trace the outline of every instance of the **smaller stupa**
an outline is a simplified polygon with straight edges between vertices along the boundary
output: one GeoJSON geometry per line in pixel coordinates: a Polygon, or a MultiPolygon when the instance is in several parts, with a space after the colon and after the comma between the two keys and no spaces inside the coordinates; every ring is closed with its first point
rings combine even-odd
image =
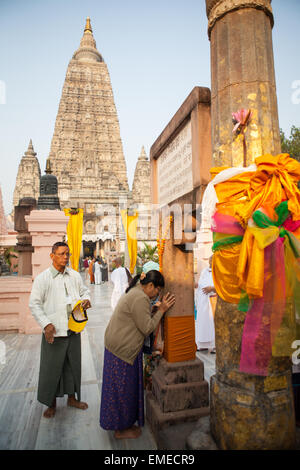
{"type": "Polygon", "coordinates": [[[46,209],[55,210],[61,210],[58,195],[58,182],[56,176],[52,174],[51,165],[48,157],[46,164],[46,168],[45,173],[40,179],[40,194],[37,205],[37,210],[48,210],[46,209]]]}

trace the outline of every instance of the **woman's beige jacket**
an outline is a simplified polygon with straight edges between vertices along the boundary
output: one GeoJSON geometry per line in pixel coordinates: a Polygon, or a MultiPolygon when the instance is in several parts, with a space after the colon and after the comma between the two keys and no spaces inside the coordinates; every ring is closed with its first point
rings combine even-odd
{"type": "Polygon", "coordinates": [[[105,337],[104,342],[106,349],[122,360],[132,365],[141,349],[145,339],[149,334],[155,330],[163,314],[159,309],[151,318],[150,309],[150,299],[144,292],[141,285],[139,283],[127,293],[123,294],[117,304],[105,332],[105,337]]]}

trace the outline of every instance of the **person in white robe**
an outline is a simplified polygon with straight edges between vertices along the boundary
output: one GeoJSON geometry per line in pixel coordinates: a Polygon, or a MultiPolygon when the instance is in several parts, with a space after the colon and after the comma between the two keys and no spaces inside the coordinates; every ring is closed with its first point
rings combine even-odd
{"type": "Polygon", "coordinates": [[[99,259],[98,261],[97,259],[94,265],[94,269],[95,269],[94,273],[95,279],[95,284],[100,285],[102,281],[101,266],[99,259]]]}
{"type": "Polygon", "coordinates": [[[120,298],[127,288],[129,284],[128,282],[128,278],[126,270],[123,266],[122,268],[122,262],[121,258],[116,258],[114,261],[116,268],[112,271],[111,276],[111,281],[112,281],[114,285],[111,300],[111,305],[113,312],[120,298]]]}
{"type": "Polygon", "coordinates": [[[210,300],[210,296],[215,296],[216,292],[214,287],[211,266],[212,256],[209,261],[209,267],[203,269],[199,279],[195,297],[196,311],[197,311],[195,325],[195,331],[197,350],[206,349],[211,353],[215,353],[215,336],[214,319],[212,307],[210,300]]]}

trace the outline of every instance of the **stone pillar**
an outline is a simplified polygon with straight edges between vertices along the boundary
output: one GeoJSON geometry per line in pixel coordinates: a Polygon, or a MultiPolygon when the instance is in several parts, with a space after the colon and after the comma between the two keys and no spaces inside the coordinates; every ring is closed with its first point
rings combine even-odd
{"type": "MultiPolygon", "coordinates": [[[[271,32],[273,19],[270,0],[206,0],[209,23],[208,29],[211,45],[212,91],[212,137],[214,166],[240,166],[243,162],[243,151],[241,142],[233,141],[231,113],[243,108],[251,108],[253,112],[252,121],[246,133],[248,152],[248,164],[255,158],[265,153],[280,154],[280,144],[271,32]]],[[[272,359],[267,377],[244,374],[239,372],[241,344],[245,313],[239,312],[236,305],[227,303],[218,298],[215,316],[216,350],[216,374],[211,378],[210,397],[210,411],[211,431],[220,449],[292,449],[295,442],[295,422],[291,380],[290,362],[286,359],[272,359]]]]}
{"type": "Polygon", "coordinates": [[[211,44],[211,105],[213,158],[215,166],[243,166],[243,145],[241,139],[232,139],[232,113],[242,108],[251,109],[253,114],[246,133],[247,149],[247,164],[253,163],[253,159],[266,153],[277,154],[281,151],[277,104],[274,64],[272,41],[272,27],[274,22],[270,0],[206,0],[206,6],[208,18],[208,32],[211,44]]]}
{"type": "Polygon", "coordinates": [[[19,206],[15,206],[14,215],[14,229],[18,232],[16,248],[19,254],[18,259],[18,276],[28,275],[32,275],[32,254],[34,250],[32,246],[32,238],[28,230],[28,225],[25,219],[25,215],[29,215],[32,210],[36,208],[36,200],[33,198],[22,198],[19,202],[19,206]]]}
{"type": "Polygon", "coordinates": [[[246,314],[238,311],[237,305],[228,303],[218,298],[215,316],[216,358],[216,374],[211,377],[210,390],[210,413],[211,431],[220,449],[265,450],[293,449],[295,441],[295,424],[294,409],[290,362],[288,358],[272,358],[269,368],[269,373],[267,377],[246,374],[239,372],[239,367],[244,320],[246,314]]]}
{"type": "Polygon", "coordinates": [[[29,215],[25,216],[25,219],[28,224],[28,228],[32,238],[32,244],[34,248],[34,252],[32,256],[32,278],[34,279],[39,273],[48,268],[51,264],[50,254],[53,244],[59,241],[62,241],[64,236],[66,235],[66,231],[69,218],[65,215],[63,211],[55,210],[33,210],[29,215]]]}

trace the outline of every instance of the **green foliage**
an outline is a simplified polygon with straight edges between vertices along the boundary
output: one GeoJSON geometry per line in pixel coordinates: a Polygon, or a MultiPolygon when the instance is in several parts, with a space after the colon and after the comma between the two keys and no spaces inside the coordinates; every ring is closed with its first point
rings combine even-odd
{"type": "Polygon", "coordinates": [[[142,250],[138,252],[138,265],[141,266],[147,262],[150,261],[158,262],[157,246],[156,245],[153,247],[149,244],[143,241],[144,247],[142,250]]]}
{"type": "Polygon", "coordinates": [[[16,254],[14,252],[14,247],[9,247],[5,249],[4,254],[4,258],[7,265],[11,266],[11,258],[17,258],[16,254]]]}
{"type": "Polygon", "coordinates": [[[142,266],[136,266],[136,274],[141,274],[142,272],[142,266]]]}
{"type": "Polygon", "coordinates": [[[300,127],[297,127],[293,125],[291,129],[290,136],[288,139],[280,128],[281,145],[282,149],[282,153],[289,153],[290,156],[300,162],[300,127]]]}

